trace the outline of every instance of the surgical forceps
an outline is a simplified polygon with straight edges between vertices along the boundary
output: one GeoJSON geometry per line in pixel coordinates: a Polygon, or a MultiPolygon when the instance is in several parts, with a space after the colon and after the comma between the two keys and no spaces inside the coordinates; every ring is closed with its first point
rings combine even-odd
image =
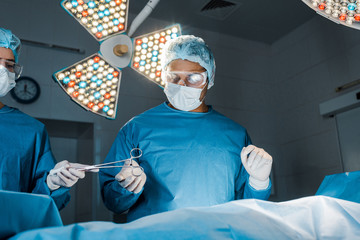
{"type": "MultiPolygon", "coordinates": [[[[141,157],[142,155],[142,150],[139,148],[133,148],[130,152],[130,158],[116,161],[112,162],[93,165],[77,167],[75,166],[72,167],[71,164],[69,168],[72,168],[81,171],[91,172],[95,172],[101,169],[110,168],[132,168],[132,172],[133,176],[137,177],[141,175],[144,170],[141,166],[133,166],[133,162],[132,164],[133,159],[137,159],[141,157]],[[112,164],[119,163],[124,161],[124,165],[118,166],[120,165],[114,165],[112,164]],[[137,155],[136,151],[140,152],[137,155]],[[136,171],[136,169],[138,169],[141,171],[136,171]],[[129,162],[129,164],[125,163],[129,162]]],[[[54,175],[62,170],[65,167],[61,167],[61,168],[53,170],[50,171],[49,175],[54,175]]]]}

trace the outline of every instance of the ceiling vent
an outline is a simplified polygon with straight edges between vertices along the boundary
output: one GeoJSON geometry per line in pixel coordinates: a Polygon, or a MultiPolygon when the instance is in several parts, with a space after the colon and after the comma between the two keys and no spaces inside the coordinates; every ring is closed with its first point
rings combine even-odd
{"type": "Polygon", "coordinates": [[[218,20],[224,20],[232,14],[242,3],[239,2],[235,0],[210,0],[210,2],[209,2],[203,6],[200,12],[200,14],[208,17],[214,18],[218,20]]]}

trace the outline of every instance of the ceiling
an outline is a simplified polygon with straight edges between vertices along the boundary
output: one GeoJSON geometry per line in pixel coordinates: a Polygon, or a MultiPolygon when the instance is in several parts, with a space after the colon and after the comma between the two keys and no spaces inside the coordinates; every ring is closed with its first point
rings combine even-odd
{"type": "MultiPolygon", "coordinates": [[[[200,0],[161,0],[149,17],[157,19],[208,30],[238,37],[245,39],[271,44],[294,29],[312,18],[316,13],[308,7],[300,0],[200,0]],[[234,4],[231,6],[209,10],[201,12],[201,9],[211,1],[215,4],[234,4]]],[[[133,14],[139,13],[149,0],[137,0],[135,1],[130,1],[129,11],[133,14]]]]}

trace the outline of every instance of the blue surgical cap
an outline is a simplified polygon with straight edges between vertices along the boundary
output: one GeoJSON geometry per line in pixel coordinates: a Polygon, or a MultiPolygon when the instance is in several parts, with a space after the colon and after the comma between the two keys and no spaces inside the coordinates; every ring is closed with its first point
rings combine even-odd
{"type": "Polygon", "coordinates": [[[21,43],[19,39],[9,30],[2,28],[0,28],[0,47],[11,49],[14,55],[15,61],[16,62],[18,62],[18,55],[20,51],[21,43]]]}
{"type": "Polygon", "coordinates": [[[215,60],[211,50],[207,45],[202,38],[196,37],[192,35],[183,35],[173,39],[167,41],[162,51],[161,58],[161,66],[164,71],[168,64],[174,60],[179,59],[186,60],[199,63],[202,67],[206,69],[209,81],[208,89],[214,85],[215,67],[215,60]]]}

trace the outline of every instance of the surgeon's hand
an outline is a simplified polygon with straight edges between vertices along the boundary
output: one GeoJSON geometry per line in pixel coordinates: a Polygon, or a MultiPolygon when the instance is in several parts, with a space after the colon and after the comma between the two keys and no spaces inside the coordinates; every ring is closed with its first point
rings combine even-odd
{"type": "Polygon", "coordinates": [[[273,161],[271,156],[264,150],[253,145],[249,145],[243,148],[241,153],[241,157],[242,163],[244,167],[249,174],[249,182],[251,186],[258,190],[266,189],[269,184],[269,177],[271,170],[273,161]]]}
{"type": "MultiPolygon", "coordinates": [[[[47,184],[50,190],[53,191],[61,187],[71,187],[77,182],[80,177],[81,179],[85,177],[85,173],[86,172],[77,170],[73,167],[80,167],[81,164],[76,164],[70,163],[66,160],[65,160],[56,164],[54,168],[50,171],[50,173],[47,177],[47,184]]],[[[83,165],[86,166],[88,165],[83,165]]]]}
{"type": "Polygon", "coordinates": [[[125,161],[124,166],[121,170],[115,177],[115,178],[123,188],[126,188],[127,190],[136,194],[140,192],[142,189],[146,181],[146,175],[142,170],[142,169],[137,167],[139,166],[137,162],[133,160],[132,165],[136,168],[132,168],[132,166],[130,166],[130,161],[125,161]]]}

